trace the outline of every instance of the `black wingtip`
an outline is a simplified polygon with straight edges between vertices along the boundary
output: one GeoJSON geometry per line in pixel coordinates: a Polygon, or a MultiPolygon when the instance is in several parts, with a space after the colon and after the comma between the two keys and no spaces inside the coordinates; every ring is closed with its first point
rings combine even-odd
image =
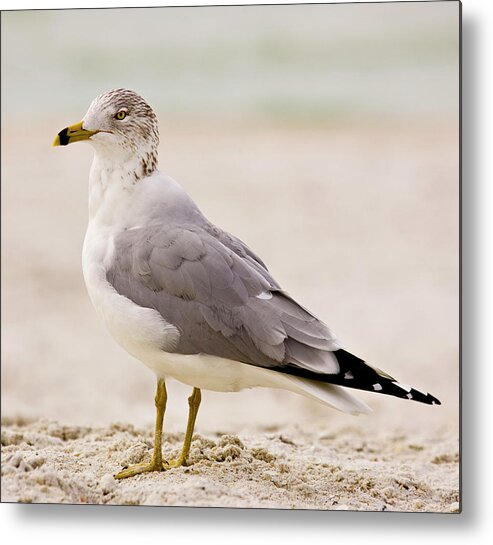
{"type": "Polygon", "coordinates": [[[440,400],[430,394],[428,394],[428,397],[430,401],[428,403],[432,405],[440,405],[442,404],[440,400]]]}
{"type": "MultiPolygon", "coordinates": [[[[441,405],[441,402],[437,398],[430,394],[422,392],[414,388],[410,388],[408,392],[403,395],[398,396],[405,398],[415,401],[431,405],[441,405]]],[[[397,382],[392,383],[399,388],[402,386],[397,382]]]]}
{"type": "Polygon", "coordinates": [[[368,365],[365,361],[342,349],[334,352],[341,368],[341,371],[338,376],[333,382],[342,385],[358,389],[389,395],[403,399],[407,399],[431,405],[441,405],[441,402],[431,394],[422,392],[416,389],[401,383],[386,373],[368,365]],[[341,380],[341,376],[346,380],[341,380]]]}

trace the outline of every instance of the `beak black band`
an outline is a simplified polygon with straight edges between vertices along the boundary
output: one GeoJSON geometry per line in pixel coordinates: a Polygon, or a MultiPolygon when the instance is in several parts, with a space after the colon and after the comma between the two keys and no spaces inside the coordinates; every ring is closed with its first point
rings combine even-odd
{"type": "Polygon", "coordinates": [[[69,127],[65,128],[58,133],[59,143],[59,145],[63,146],[68,145],[69,141],[68,132],[68,128],[69,127]]]}

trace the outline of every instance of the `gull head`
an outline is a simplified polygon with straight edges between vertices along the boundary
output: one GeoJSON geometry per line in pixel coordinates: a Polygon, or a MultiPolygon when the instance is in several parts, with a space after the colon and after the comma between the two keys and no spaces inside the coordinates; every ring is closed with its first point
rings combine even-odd
{"type": "Polygon", "coordinates": [[[53,142],[53,146],[62,146],[81,141],[85,141],[91,143],[97,154],[109,160],[116,162],[138,160],[143,166],[144,174],[149,174],[156,168],[159,139],[157,118],[153,110],[142,97],[133,91],[125,89],[115,89],[104,93],[94,99],[81,122],[67,127],[60,131],[53,142]]]}

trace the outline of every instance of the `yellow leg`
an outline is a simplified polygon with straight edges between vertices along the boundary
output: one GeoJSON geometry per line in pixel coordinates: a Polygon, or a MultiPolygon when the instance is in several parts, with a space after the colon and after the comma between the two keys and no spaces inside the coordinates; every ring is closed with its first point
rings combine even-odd
{"type": "Polygon", "coordinates": [[[167,397],[167,393],[165,383],[163,379],[158,379],[155,399],[156,413],[156,418],[154,444],[154,449],[152,458],[150,463],[142,463],[126,468],[115,475],[115,479],[122,479],[134,476],[142,473],[156,471],[162,471],[168,469],[168,465],[163,465],[162,452],[162,435],[163,421],[166,407],[167,397]]]}
{"type": "Polygon", "coordinates": [[[190,449],[194,428],[197,415],[201,401],[201,392],[199,388],[194,388],[192,394],[188,399],[189,405],[189,414],[186,432],[181,454],[177,459],[168,461],[166,465],[170,468],[187,465],[187,459],[190,449]]]}

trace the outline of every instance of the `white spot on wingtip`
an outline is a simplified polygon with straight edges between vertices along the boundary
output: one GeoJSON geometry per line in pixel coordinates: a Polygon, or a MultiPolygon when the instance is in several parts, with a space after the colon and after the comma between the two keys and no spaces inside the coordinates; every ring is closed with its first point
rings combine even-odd
{"type": "Polygon", "coordinates": [[[373,389],[376,391],[381,391],[383,389],[380,383],[376,383],[374,384],[373,385],[373,389]]]}
{"type": "Polygon", "coordinates": [[[413,399],[413,397],[411,393],[409,393],[405,396],[409,399],[413,399]]]}
{"type": "Polygon", "coordinates": [[[256,296],[257,298],[265,300],[268,300],[272,298],[272,293],[267,291],[265,291],[256,296]]]}
{"type": "Polygon", "coordinates": [[[354,376],[351,371],[347,371],[344,376],[344,379],[354,379],[354,376]]]}

